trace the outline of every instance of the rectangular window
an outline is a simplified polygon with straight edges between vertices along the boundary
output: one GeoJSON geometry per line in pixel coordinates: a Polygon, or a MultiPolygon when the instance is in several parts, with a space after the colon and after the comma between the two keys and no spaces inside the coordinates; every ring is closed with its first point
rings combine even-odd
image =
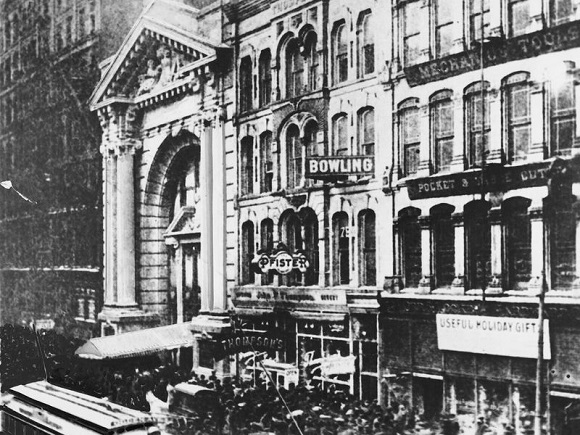
{"type": "Polygon", "coordinates": [[[575,117],[576,119],[574,84],[572,77],[569,76],[567,81],[552,89],[551,96],[551,155],[570,155],[575,137],[575,117]]]}
{"type": "Polygon", "coordinates": [[[403,38],[403,62],[405,66],[411,65],[417,63],[420,55],[420,37],[421,25],[420,20],[417,19],[420,15],[421,2],[417,1],[413,1],[404,5],[403,13],[401,15],[401,22],[403,38]]]}
{"type": "Polygon", "coordinates": [[[272,88],[271,60],[270,50],[266,50],[261,53],[259,64],[259,75],[260,97],[259,95],[260,102],[260,106],[263,106],[269,104],[271,100],[272,88]]]}
{"type": "Polygon", "coordinates": [[[525,83],[508,86],[506,98],[507,109],[508,145],[508,161],[511,162],[521,160],[525,160],[529,151],[531,141],[530,130],[530,100],[529,85],[525,83]]]}
{"type": "Polygon", "coordinates": [[[251,138],[247,138],[242,140],[241,149],[241,180],[240,179],[241,194],[245,195],[253,193],[253,142],[251,138]]]}
{"type": "Polygon", "coordinates": [[[458,7],[454,2],[447,0],[438,0],[434,3],[435,29],[435,51],[437,57],[441,57],[450,53],[453,43],[453,8],[458,7]]]}
{"type": "Polygon", "coordinates": [[[436,172],[449,170],[453,156],[454,128],[453,105],[452,100],[442,100],[433,104],[431,109],[432,117],[434,148],[434,166],[436,172]]]}
{"type": "Polygon", "coordinates": [[[345,31],[345,25],[341,24],[336,30],[334,39],[335,61],[335,83],[340,83],[346,81],[348,78],[348,44],[346,40],[345,31]]]}
{"type": "Polygon", "coordinates": [[[508,21],[509,37],[514,37],[526,33],[530,23],[529,0],[510,0],[508,6],[508,21]]]}
{"type": "Polygon", "coordinates": [[[419,160],[420,133],[419,126],[419,112],[418,108],[409,108],[402,111],[400,115],[401,125],[401,139],[403,158],[403,171],[405,177],[416,173],[418,168],[419,160]]]}
{"type": "Polygon", "coordinates": [[[551,24],[553,26],[557,25],[571,21],[574,15],[574,9],[573,0],[551,0],[551,8],[550,12],[551,24]]]}
{"type": "Polygon", "coordinates": [[[483,5],[483,15],[484,37],[488,37],[490,33],[490,11],[489,0],[470,0],[469,20],[470,36],[470,41],[479,41],[481,38],[482,10],[483,5]]]}
{"type": "Polygon", "coordinates": [[[260,147],[261,175],[261,193],[272,191],[273,185],[273,178],[274,172],[272,156],[271,133],[266,133],[261,136],[260,141],[260,147]]]}
{"type": "Polygon", "coordinates": [[[482,101],[480,92],[476,92],[468,96],[467,101],[467,105],[466,128],[468,144],[468,157],[470,167],[481,166],[482,162],[482,153],[487,152],[490,127],[490,118],[489,114],[490,110],[489,100],[487,92],[484,95],[484,105],[483,109],[485,113],[485,120],[482,128],[482,101]]]}

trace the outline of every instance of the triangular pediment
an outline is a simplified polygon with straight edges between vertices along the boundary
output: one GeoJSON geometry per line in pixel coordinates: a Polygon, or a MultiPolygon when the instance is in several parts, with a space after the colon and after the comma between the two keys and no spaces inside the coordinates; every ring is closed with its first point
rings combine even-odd
{"type": "Polygon", "coordinates": [[[173,237],[178,238],[200,232],[200,223],[199,218],[196,214],[196,208],[193,206],[186,206],[181,208],[173,220],[165,233],[165,237],[173,237]]]}
{"type": "Polygon", "coordinates": [[[106,104],[108,100],[118,99],[139,101],[156,94],[162,93],[164,89],[179,87],[183,83],[191,84],[192,76],[207,71],[207,66],[216,59],[218,49],[225,48],[219,41],[212,41],[200,34],[198,19],[198,10],[185,5],[169,1],[159,0],[151,3],[144,11],[135,24],[118,51],[108,62],[103,72],[102,77],[91,98],[91,107],[95,109],[106,104]]]}

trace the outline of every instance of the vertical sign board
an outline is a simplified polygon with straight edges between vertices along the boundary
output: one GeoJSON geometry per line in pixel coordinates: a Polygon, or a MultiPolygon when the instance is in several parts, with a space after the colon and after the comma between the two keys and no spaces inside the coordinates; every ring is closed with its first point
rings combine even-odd
{"type": "MultiPolygon", "coordinates": [[[[537,359],[538,355],[538,319],[480,316],[444,314],[436,314],[438,348],[444,350],[473,353],[537,359]]],[[[546,318],[544,322],[544,342],[543,357],[547,360],[551,359],[549,322],[546,318]]]]}

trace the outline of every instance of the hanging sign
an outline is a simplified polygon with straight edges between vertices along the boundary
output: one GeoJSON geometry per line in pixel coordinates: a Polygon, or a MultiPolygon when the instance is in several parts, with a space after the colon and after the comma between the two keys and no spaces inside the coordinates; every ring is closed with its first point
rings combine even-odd
{"type": "Polygon", "coordinates": [[[271,271],[274,271],[284,276],[294,270],[298,270],[302,273],[306,272],[310,266],[308,259],[303,253],[297,253],[291,254],[286,250],[282,250],[275,253],[269,254],[267,253],[257,254],[251,262],[258,267],[261,273],[267,273],[271,271]]]}
{"type": "Polygon", "coordinates": [[[375,165],[374,156],[319,156],[315,157],[306,157],[306,172],[305,176],[308,178],[326,178],[341,177],[353,175],[357,175],[361,176],[365,175],[370,176],[374,175],[375,169],[375,165]]]}

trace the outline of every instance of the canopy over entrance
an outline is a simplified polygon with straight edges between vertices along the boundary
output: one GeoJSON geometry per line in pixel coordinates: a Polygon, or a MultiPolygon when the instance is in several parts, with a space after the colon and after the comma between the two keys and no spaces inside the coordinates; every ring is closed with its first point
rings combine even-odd
{"type": "Polygon", "coordinates": [[[117,335],[94,338],[90,340],[76,350],[75,354],[82,358],[103,360],[106,359],[116,359],[155,354],[162,351],[176,349],[186,347],[192,347],[194,343],[194,336],[188,323],[178,324],[140,330],[117,335]]]}

